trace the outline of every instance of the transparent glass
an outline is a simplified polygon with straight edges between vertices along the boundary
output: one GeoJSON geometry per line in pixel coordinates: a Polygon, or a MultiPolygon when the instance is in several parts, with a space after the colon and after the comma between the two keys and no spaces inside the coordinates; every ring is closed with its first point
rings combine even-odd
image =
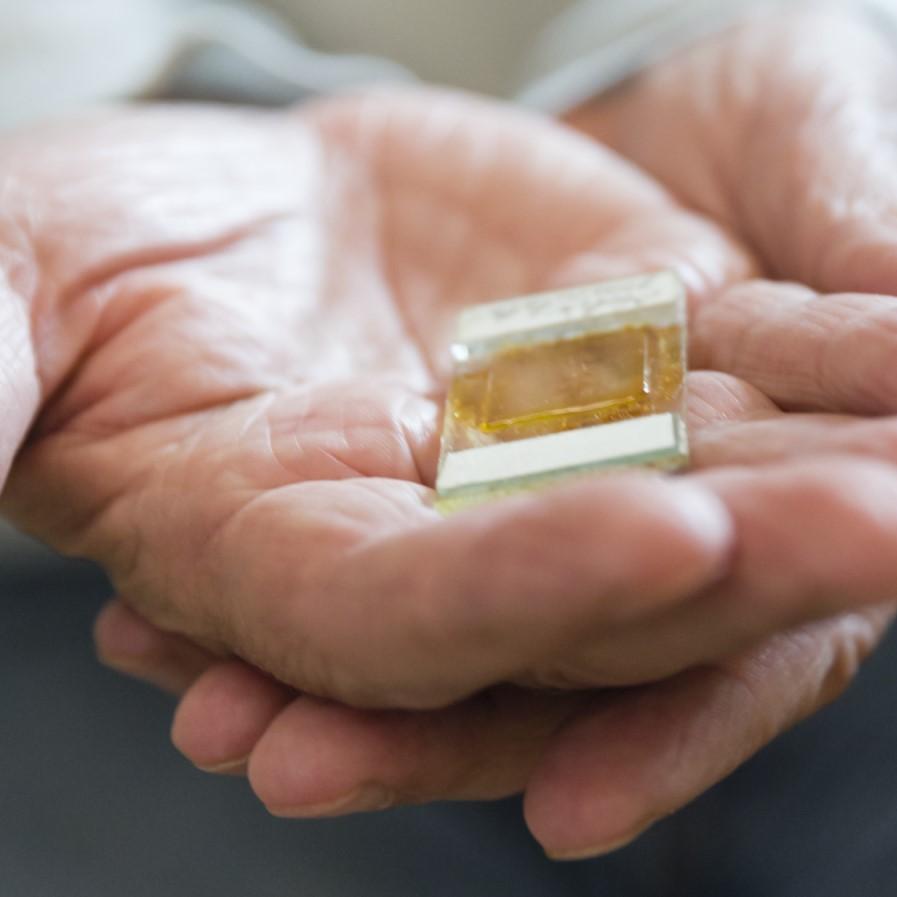
{"type": "Polygon", "coordinates": [[[635,465],[674,469],[687,464],[687,436],[684,423],[686,355],[686,305],[684,288],[674,273],[665,272],[474,307],[461,314],[452,351],[455,367],[447,398],[437,490],[437,506],[446,511],[576,474],[635,465]]]}

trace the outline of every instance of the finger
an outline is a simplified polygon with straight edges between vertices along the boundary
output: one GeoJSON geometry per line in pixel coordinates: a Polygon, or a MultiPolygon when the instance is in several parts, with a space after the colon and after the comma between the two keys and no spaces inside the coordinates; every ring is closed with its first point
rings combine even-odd
{"type": "Polygon", "coordinates": [[[897,353],[897,304],[889,297],[851,294],[820,296],[805,288],[787,284],[756,281],[727,288],[695,312],[690,329],[690,360],[693,366],[727,372],[752,384],[784,408],[791,410],[833,411],[860,414],[894,413],[897,409],[897,375],[892,361],[897,353]]]}
{"type": "Polygon", "coordinates": [[[154,627],[120,601],[113,601],[106,605],[98,617],[94,629],[97,653],[107,666],[175,694],[183,694],[173,724],[172,739],[176,747],[198,767],[208,772],[231,773],[244,772],[247,759],[257,740],[284,705],[294,696],[293,692],[241,661],[225,661],[182,638],[154,627]]]}
{"type": "MultiPolygon", "coordinates": [[[[449,750],[445,736],[438,741],[447,748],[434,759],[438,776],[425,761],[405,767],[406,782],[394,768],[391,776],[378,773],[376,763],[357,759],[375,757],[364,750],[372,742],[386,757],[406,756],[395,745],[408,746],[411,732],[420,734],[424,729],[407,714],[382,715],[304,699],[282,715],[257,757],[257,790],[276,813],[315,815],[307,809],[341,800],[340,794],[350,795],[366,781],[388,782],[397,802],[430,793],[434,798],[449,796],[440,776],[469,762],[476,769],[489,770],[489,762],[473,753],[469,757],[456,745],[449,750]],[[344,773],[344,778],[326,770],[294,782],[309,750],[316,756],[327,754],[333,768],[344,773]],[[333,786],[316,790],[316,783],[326,783],[333,779],[333,786]],[[434,783],[431,792],[425,789],[426,782],[434,783]],[[353,759],[342,756],[348,750],[353,759]]],[[[718,446],[711,435],[712,464],[726,464],[733,455],[754,463],[801,455],[807,444],[822,445],[831,428],[828,419],[783,417],[766,398],[749,386],[724,375],[697,373],[690,377],[690,412],[701,420],[693,429],[696,436],[695,452],[699,463],[708,450],[703,447],[708,434],[734,434],[718,446]],[[730,421],[771,413],[778,419],[739,425],[730,421]],[[796,428],[792,438],[783,438],[775,429],[790,427],[796,428]],[[764,457],[761,451],[771,446],[779,448],[764,457]],[[730,422],[723,428],[710,426],[720,420],[730,422]],[[750,432],[753,426],[760,428],[755,439],[750,432]],[[813,428],[804,432],[803,423],[813,428]]],[[[196,764],[205,769],[242,768],[251,747],[273,721],[281,705],[276,701],[278,685],[248,670],[229,669],[208,673],[180,704],[174,727],[174,743],[196,764]],[[256,714],[259,705],[268,711],[256,714]]],[[[468,743],[475,713],[479,713],[481,725],[487,714],[471,710],[456,714],[461,732],[460,738],[468,743]]],[[[858,432],[857,443],[877,445],[883,440],[858,432]]],[[[431,722],[443,719],[436,713],[429,714],[431,722]]],[[[426,752],[408,751],[412,759],[426,752]]],[[[866,424],[849,422],[864,430],[866,424]]],[[[475,795],[472,784],[466,794],[475,795]]]]}
{"type": "Polygon", "coordinates": [[[794,459],[841,455],[876,459],[889,464],[897,463],[897,418],[864,419],[837,415],[778,415],[773,417],[743,421],[731,421],[719,426],[712,424],[694,429],[691,458],[693,470],[708,470],[725,465],[743,467],[768,464],[794,459]]]}
{"type": "Polygon", "coordinates": [[[241,661],[235,660],[213,664],[187,690],[178,707],[172,727],[172,742],[194,765],[207,772],[236,774],[245,772],[248,759],[256,744],[284,707],[295,698],[295,692],[241,661]]]}
{"type": "MultiPolygon", "coordinates": [[[[415,714],[360,711],[303,698],[290,706],[265,733],[253,760],[254,782],[259,795],[273,811],[283,815],[319,815],[371,808],[390,801],[395,803],[451,797],[486,797],[499,795],[460,772],[465,769],[481,770],[486,779],[510,793],[524,777],[530,761],[513,767],[500,753],[502,770],[510,775],[506,780],[492,773],[488,758],[496,756],[492,748],[481,752],[473,732],[483,730],[496,714],[483,712],[482,703],[473,709],[415,714]],[[382,769],[383,757],[390,761],[382,769]]],[[[235,714],[204,711],[205,696],[199,691],[180,708],[175,732],[189,727],[215,749],[229,738],[209,737],[208,715],[234,722],[235,714]]],[[[241,747],[209,757],[185,747],[184,738],[175,738],[183,750],[200,765],[226,764],[224,757],[237,758],[256,735],[247,735],[241,747]]],[[[713,375],[697,375],[704,385],[726,384],[728,396],[736,396],[738,408],[744,404],[732,387],[739,385],[713,375]]],[[[518,743],[521,720],[512,724],[507,718],[497,725],[516,733],[510,743],[518,743]]],[[[663,650],[643,645],[622,648],[626,654],[663,650]]],[[[494,746],[502,740],[493,734],[483,743],[494,746]]],[[[257,733],[264,725],[262,718],[248,729],[257,733]]],[[[536,738],[527,738],[528,743],[537,744],[536,738]]],[[[263,688],[271,684],[262,679],[263,688]]]]}
{"type": "Polygon", "coordinates": [[[569,650],[559,662],[545,664],[524,681],[554,686],[629,685],[665,678],[694,666],[717,661],[746,649],[778,631],[841,613],[852,612],[889,601],[894,595],[897,570],[897,476],[892,465],[848,459],[810,459],[751,470],[722,469],[695,475],[716,490],[735,520],[737,550],[726,579],[697,597],[617,628],[584,630],[578,649],[569,650]]]}
{"type": "MultiPolygon", "coordinates": [[[[339,508],[340,521],[353,514],[360,487],[355,483],[295,486],[254,502],[221,545],[221,570],[240,566],[240,576],[216,584],[223,608],[244,606],[236,587],[252,582],[257,624],[250,632],[244,621],[227,634],[246,654],[278,677],[308,691],[362,706],[395,706],[417,709],[448,704],[519,672],[540,658],[560,651],[588,625],[593,627],[677,600],[714,581],[724,568],[730,548],[728,522],[718,503],[690,484],[642,474],[586,480],[544,494],[523,496],[441,521],[417,511],[418,526],[385,538],[365,540],[329,561],[319,554],[305,564],[283,564],[282,546],[312,544],[320,551],[334,540],[327,532],[307,532],[308,516],[320,525],[339,508]]],[[[367,516],[394,499],[396,487],[367,480],[362,486],[367,500],[374,489],[382,489],[381,504],[364,505],[367,516]]]]}
{"type": "Polygon", "coordinates": [[[548,747],[526,790],[525,813],[529,828],[550,855],[559,859],[578,859],[604,854],[628,843],[656,821],[676,811],[724,777],[775,736],[837,696],[851,680],[859,664],[876,643],[894,612],[890,608],[842,618],[779,636],[744,659],[713,668],[694,670],[657,685],[596,696],[591,710],[582,713],[559,732],[548,747]]]}
{"type": "Polygon", "coordinates": [[[520,792],[551,734],[584,702],[582,696],[552,696],[503,687],[451,707],[433,711],[392,711],[360,710],[308,697],[297,698],[274,720],[253,751],[249,767],[250,781],[257,795],[275,815],[295,817],[331,816],[436,800],[490,800],[520,792]]]}
{"type": "Polygon", "coordinates": [[[163,690],[176,694],[182,693],[208,668],[219,662],[218,658],[182,637],[162,631],[145,620],[120,601],[116,600],[106,604],[96,619],[93,633],[97,655],[103,664],[119,672],[138,678],[163,690]]]}
{"type": "MultiPolygon", "coordinates": [[[[551,728],[538,720],[553,720],[555,708],[563,718],[568,700],[531,695],[525,698],[510,690],[472,701],[475,706],[417,714],[362,711],[309,698],[296,699],[280,717],[279,685],[249,669],[227,664],[208,671],[179,704],[173,728],[173,742],[197,767],[213,771],[244,771],[250,750],[264,737],[253,764],[255,789],[274,814],[292,816],[312,816],[327,812],[349,811],[387,799],[395,803],[454,797],[483,798],[502,796],[520,789],[541,741],[534,736],[551,728]],[[498,732],[479,734],[492,729],[507,731],[512,739],[503,746],[498,732]],[[369,782],[377,786],[367,798],[355,795],[369,782]],[[518,744],[527,743],[533,750],[524,758],[518,744]],[[384,756],[392,762],[387,770],[379,768],[384,756]],[[523,742],[517,734],[527,727],[523,742]]],[[[724,375],[693,374],[691,411],[709,421],[750,416],[758,406],[765,411],[774,405],[750,387],[724,375]]]]}
{"type": "MultiPolygon", "coordinates": [[[[596,699],[585,695],[549,695],[501,688],[445,710],[421,712],[359,710],[307,697],[296,699],[271,724],[254,749],[249,768],[252,787],[271,812],[283,816],[304,818],[339,815],[436,800],[486,800],[520,791],[560,726],[579,717],[585,704],[617,701],[610,693],[596,699]]],[[[845,640],[838,665],[833,659],[825,691],[815,696],[829,699],[851,670],[846,661],[858,662],[857,643],[850,654],[845,640]]],[[[719,723],[725,694],[707,708],[700,703],[716,695],[716,689],[687,689],[686,703],[695,705],[719,723]]],[[[723,759],[711,752],[711,760],[735,765],[751,752],[751,743],[735,732],[732,746],[743,752],[723,759]]],[[[817,651],[808,665],[797,659],[793,664],[818,670],[826,659],[817,651]]],[[[653,758],[650,744],[632,755],[642,764],[653,758]]],[[[863,633],[864,617],[855,617],[851,632],[858,636],[863,633]]],[[[880,631],[874,614],[870,613],[868,631],[880,631]]],[[[768,713],[783,715],[787,707],[769,706],[768,713]]],[[[577,763],[588,767],[590,755],[587,749],[577,763]]],[[[706,769],[695,778],[709,788],[706,769]]],[[[669,715],[654,717],[644,713],[653,722],[672,719],[669,715]]],[[[620,692],[625,701],[637,692],[620,692]]],[[[802,712],[813,710],[808,698],[802,712]]]]}
{"type": "Polygon", "coordinates": [[[694,371],[687,374],[687,403],[686,414],[689,430],[690,456],[689,461],[693,467],[696,453],[704,441],[719,431],[727,431],[728,427],[749,421],[778,421],[785,415],[772,400],[749,383],[725,373],[708,371],[694,371]]]}
{"type": "Polygon", "coordinates": [[[804,458],[841,456],[864,457],[892,464],[897,463],[897,417],[864,418],[838,414],[785,414],[765,395],[749,384],[730,375],[699,370],[688,375],[688,418],[690,434],[690,465],[693,472],[721,467],[754,467],[804,458]]]}

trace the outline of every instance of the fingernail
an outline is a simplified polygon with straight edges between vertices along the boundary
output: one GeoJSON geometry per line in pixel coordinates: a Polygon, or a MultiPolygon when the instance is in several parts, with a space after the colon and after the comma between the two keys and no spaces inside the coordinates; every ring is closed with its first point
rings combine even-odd
{"type": "Polygon", "coordinates": [[[386,809],[394,804],[394,795],[390,790],[379,784],[369,784],[331,801],[313,804],[280,808],[268,808],[273,815],[286,818],[306,819],[333,817],[364,812],[371,812],[386,809]]]}
{"type": "Polygon", "coordinates": [[[151,653],[157,641],[157,636],[154,630],[127,610],[117,606],[105,613],[97,620],[97,630],[103,634],[103,638],[99,639],[98,649],[114,657],[119,657],[126,660],[132,658],[140,659],[151,653]]]}
{"type": "Polygon", "coordinates": [[[218,775],[232,775],[238,772],[242,773],[246,768],[249,758],[247,756],[236,760],[226,761],[218,764],[210,765],[197,765],[197,769],[206,773],[218,775]]]}
{"type": "Polygon", "coordinates": [[[586,848],[562,849],[546,849],[546,854],[548,858],[555,861],[568,862],[592,859],[612,853],[630,844],[638,836],[634,834],[621,839],[586,848]]]}

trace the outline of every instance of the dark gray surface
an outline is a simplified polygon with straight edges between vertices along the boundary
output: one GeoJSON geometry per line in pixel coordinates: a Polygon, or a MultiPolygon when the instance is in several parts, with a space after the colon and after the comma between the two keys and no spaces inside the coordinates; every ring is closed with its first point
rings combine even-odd
{"type": "Polygon", "coordinates": [[[18,564],[8,552],[0,598],[0,897],[287,897],[321,897],[431,895],[438,897],[532,897],[573,895],[729,897],[892,897],[897,893],[897,646],[893,637],[871,664],[847,699],[793,733],[711,793],[630,848],[604,861],[559,867],[544,860],[523,829],[515,802],[488,806],[440,806],[316,824],[271,820],[255,803],[243,781],[207,777],[193,770],[168,744],[167,731],[173,706],[169,698],[101,669],[93,659],[89,638],[91,621],[107,591],[102,577],[89,567],[55,562],[18,564]]]}

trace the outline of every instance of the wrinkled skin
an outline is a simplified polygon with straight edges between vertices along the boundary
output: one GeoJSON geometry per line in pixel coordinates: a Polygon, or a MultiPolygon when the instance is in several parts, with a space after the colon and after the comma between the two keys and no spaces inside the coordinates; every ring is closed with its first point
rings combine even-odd
{"type": "Polygon", "coordinates": [[[838,694],[886,625],[895,572],[895,422],[897,387],[879,373],[897,338],[892,300],[874,296],[827,296],[758,281],[728,288],[751,275],[750,254],[611,156],[548,125],[465,100],[423,95],[342,101],[286,117],[171,111],[124,113],[9,143],[0,162],[8,174],[9,319],[23,349],[7,361],[24,431],[41,395],[43,410],[10,479],[4,505],[20,523],[63,549],[95,557],[107,566],[130,607],[114,603],[97,623],[98,648],[110,663],[185,694],[174,726],[176,743],[203,768],[248,770],[257,793],[275,813],[319,815],[412,800],[491,797],[526,789],[529,826],[554,856],[580,856],[612,848],[709,786],[778,732],[838,694]],[[443,374],[440,350],[447,322],[461,304],[661,265],[679,269],[692,292],[692,363],[720,372],[691,377],[696,472],[673,482],[637,475],[598,480],[439,521],[429,507],[443,374]],[[519,685],[639,687],[548,695],[519,685]],[[31,350],[38,356],[39,385],[13,374],[31,350]],[[22,334],[21,310],[32,310],[33,349],[22,334]]]}
{"type": "Polygon", "coordinates": [[[688,205],[708,215],[742,239],[761,260],[766,273],[828,291],[852,290],[894,294],[897,280],[895,209],[897,194],[894,137],[896,60],[892,41],[874,30],[856,10],[827,9],[823,3],[805,10],[756,14],[746,22],[653,68],[613,95],[578,109],[569,116],[570,123],[610,145],[659,179],[688,205]]]}

